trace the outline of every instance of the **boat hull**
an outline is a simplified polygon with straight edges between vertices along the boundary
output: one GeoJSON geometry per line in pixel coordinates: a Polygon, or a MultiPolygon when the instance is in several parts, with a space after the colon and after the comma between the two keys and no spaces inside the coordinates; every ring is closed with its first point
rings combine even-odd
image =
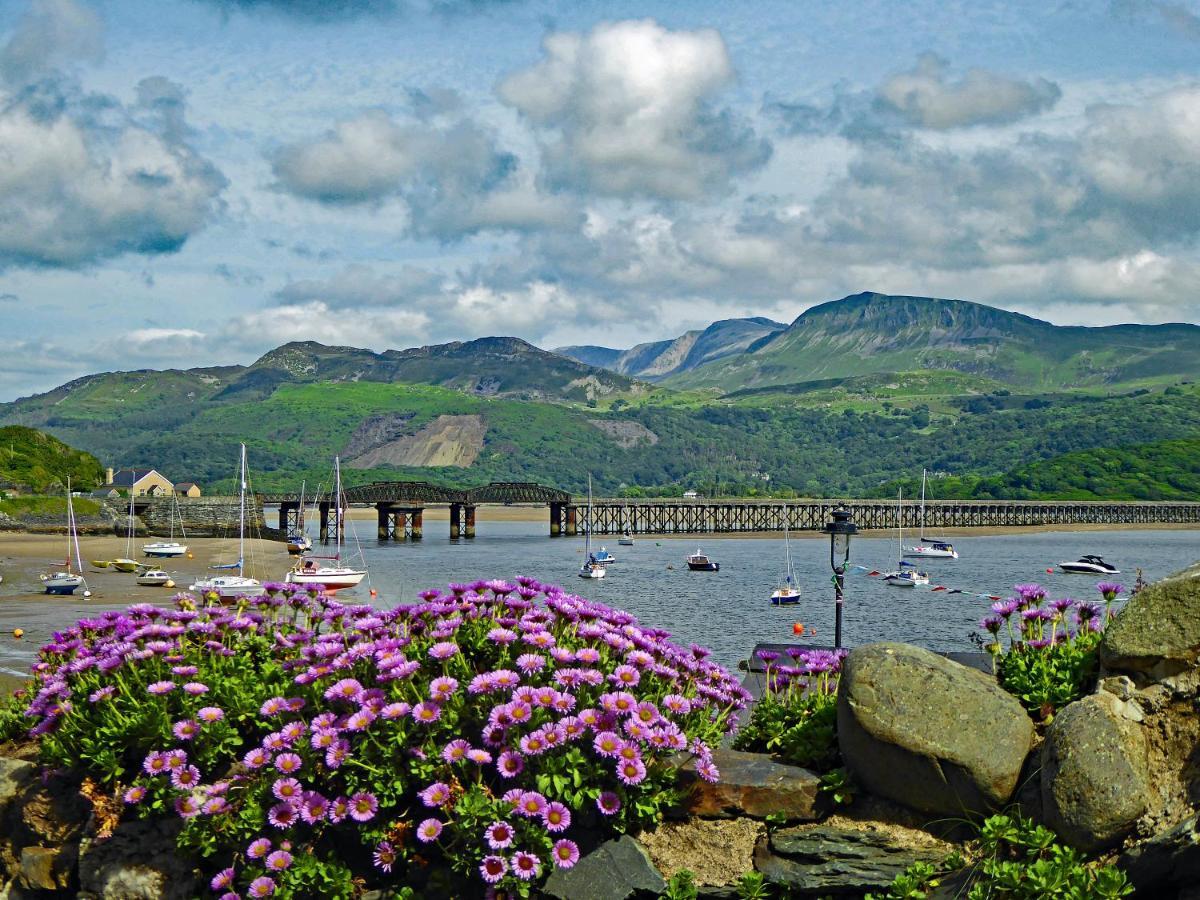
{"type": "Polygon", "coordinates": [[[918,547],[910,547],[903,555],[907,558],[940,559],[958,559],[959,555],[957,551],[953,550],[943,550],[927,547],[918,547]]]}
{"type": "Polygon", "coordinates": [[[261,583],[253,579],[237,577],[217,578],[195,583],[189,586],[189,590],[202,594],[214,593],[223,600],[231,600],[247,597],[259,596],[265,592],[261,583]]]}
{"type": "Polygon", "coordinates": [[[44,574],[41,579],[46,594],[63,595],[71,594],[84,583],[83,577],[77,575],[63,573],[46,577],[44,574]]]}
{"type": "Polygon", "coordinates": [[[111,562],[111,567],[121,572],[127,573],[131,573],[136,571],[139,565],[135,560],[127,559],[118,559],[111,562]]]}
{"type": "Polygon", "coordinates": [[[161,576],[139,576],[136,580],[136,584],[143,586],[152,586],[156,587],[169,586],[173,583],[169,576],[165,574],[161,576]]]}
{"type": "Polygon", "coordinates": [[[898,575],[894,576],[889,575],[884,577],[884,582],[892,586],[906,588],[912,588],[919,585],[927,585],[929,582],[928,578],[912,578],[898,575]]]}
{"type": "Polygon", "coordinates": [[[587,579],[598,579],[606,577],[606,570],[601,566],[595,567],[583,567],[578,573],[579,577],[587,579]]]}
{"type": "Polygon", "coordinates": [[[801,594],[798,590],[788,589],[784,589],[773,592],[770,598],[772,605],[792,605],[800,602],[801,594]]]}
{"type": "Polygon", "coordinates": [[[689,561],[687,564],[690,571],[704,571],[717,572],[720,568],[720,564],[716,562],[696,563],[689,561]]]}
{"type": "Polygon", "coordinates": [[[304,585],[319,585],[328,590],[346,589],[356,586],[366,577],[366,571],[341,569],[329,571],[302,572],[292,571],[285,576],[286,583],[304,585]]]}
{"type": "Polygon", "coordinates": [[[634,546],[634,539],[630,538],[627,539],[623,538],[618,541],[619,546],[634,546]]]}
{"type": "Polygon", "coordinates": [[[159,558],[176,558],[184,556],[189,548],[185,545],[175,544],[163,544],[161,545],[147,545],[143,546],[142,551],[146,557],[159,558]]]}
{"type": "Polygon", "coordinates": [[[1121,574],[1119,570],[1114,568],[1104,568],[1089,564],[1071,563],[1060,563],[1059,567],[1063,572],[1071,574],[1079,574],[1099,576],[1108,576],[1121,574]]]}

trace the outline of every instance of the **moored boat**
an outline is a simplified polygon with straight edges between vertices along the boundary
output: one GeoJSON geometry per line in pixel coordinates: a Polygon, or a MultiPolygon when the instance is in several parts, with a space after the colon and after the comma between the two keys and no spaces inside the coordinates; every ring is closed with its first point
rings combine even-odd
{"type": "MultiPolygon", "coordinates": [[[[909,588],[930,583],[928,573],[919,570],[901,557],[897,569],[883,574],[883,581],[892,586],[909,588]]],[[[903,512],[902,489],[898,495],[897,515],[898,521],[898,554],[903,556],[903,512]]]]}
{"type": "Polygon", "coordinates": [[[82,573],[82,564],[80,552],[69,477],[68,477],[67,492],[68,546],[63,570],[39,575],[46,594],[59,595],[70,595],[81,586],[85,588],[83,594],[84,598],[92,596],[86,585],[86,581],[82,573]],[[72,554],[78,570],[72,570],[72,554]]]}
{"type": "Polygon", "coordinates": [[[948,540],[924,537],[925,509],[927,470],[922,471],[922,486],[920,510],[920,536],[917,544],[908,548],[902,555],[909,558],[938,558],[959,559],[959,553],[948,540]]]}
{"type": "Polygon", "coordinates": [[[1120,574],[1120,570],[1104,561],[1099,555],[1086,555],[1073,562],[1062,562],[1058,565],[1065,573],[1100,575],[1113,575],[1120,574]]]}
{"type": "Polygon", "coordinates": [[[696,571],[710,571],[714,572],[719,571],[720,564],[712,560],[698,548],[696,552],[687,557],[687,563],[689,570],[696,571]]]}
{"type": "Polygon", "coordinates": [[[593,559],[600,564],[605,565],[616,562],[616,557],[606,549],[607,548],[603,546],[594,554],[593,559]]]}
{"type": "Polygon", "coordinates": [[[136,582],[138,585],[149,586],[161,586],[170,587],[174,584],[169,574],[161,569],[153,568],[146,568],[137,575],[136,582]]]}
{"type": "Polygon", "coordinates": [[[622,533],[617,543],[622,546],[633,546],[635,542],[633,536],[627,531],[622,533]]]}
{"type": "Polygon", "coordinates": [[[220,575],[197,580],[188,589],[202,595],[213,594],[223,600],[236,600],[244,597],[259,596],[265,592],[261,581],[244,576],[245,527],[245,496],[247,487],[246,452],[245,444],[241,444],[240,454],[239,531],[239,555],[236,563],[216,567],[220,568],[237,568],[238,575],[220,575]]]}
{"type": "Polygon", "coordinates": [[[790,545],[788,523],[788,509],[785,504],[784,511],[784,528],[785,566],[784,579],[770,597],[771,603],[775,605],[791,605],[799,602],[801,598],[801,592],[798,586],[790,558],[790,545]]]}
{"type": "Polygon", "coordinates": [[[592,492],[591,477],[589,472],[588,479],[588,499],[587,518],[585,524],[585,545],[584,549],[585,561],[577,573],[579,577],[589,579],[598,579],[606,576],[606,566],[598,560],[597,555],[592,553],[590,549],[590,537],[592,517],[592,492]]]}
{"type": "Polygon", "coordinates": [[[292,584],[319,585],[329,592],[355,587],[367,577],[367,569],[350,567],[341,565],[341,544],[343,516],[345,508],[340,476],[340,458],[335,457],[335,489],[332,501],[337,505],[337,522],[335,526],[335,554],[331,557],[303,556],[285,576],[285,581],[292,584]]]}

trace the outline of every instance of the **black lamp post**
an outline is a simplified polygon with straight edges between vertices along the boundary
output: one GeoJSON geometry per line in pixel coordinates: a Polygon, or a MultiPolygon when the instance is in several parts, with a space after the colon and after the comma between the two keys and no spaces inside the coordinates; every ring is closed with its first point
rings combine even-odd
{"type": "Polygon", "coordinates": [[[859,530],[852,520],[850,511],[841,507],[832,511],[833,520],[823,525],[823,531],[830,535],[830,563],[834,574],[835,596],[835,649],[842,649],[842,629],[844,574],[849,558],[850,538],[859,530]]]}

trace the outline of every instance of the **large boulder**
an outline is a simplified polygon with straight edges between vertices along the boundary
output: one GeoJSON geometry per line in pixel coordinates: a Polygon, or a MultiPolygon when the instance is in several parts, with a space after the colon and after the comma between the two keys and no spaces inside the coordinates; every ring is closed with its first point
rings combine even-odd
{"type": "Polygon", "coordinates": [[[842,755],[855,780],[869,792],[928,813],[952,816],[983,812],[1004,804],[1012,796],[1034,737],[1033,724],[1017,700],[1000,688],[990,676],[909,644],[885,642],[860,647],[851,652],[844,662],[838,698],[838,739],[842,755]]]}
{"type": "Polygon", "coordinates": [[[200,895],[197,873],[192,862],[176,849],[176,840],[180,827],[180,820],[168,818],[123,821],[108,838],[85,837],[80,843],[78,873],[82,893],[104,900],[183,900],[200,895]]]}
{"type": "Polygon", "coordinates": [[[731,818],[748,817],[762,819],[772,816],[783,821],[812,821],[821,817],[823,808],[820,778],[810,770],[776,762],[765,754],[719,749],[713,752],[713,761],[721,774],[718,783],[712,784],[701,779],[696,774],[693,760],[680,769],[680,783],[688,789],[686,808],[691,815],[708,818],[731,818]]]}
{"type": "Polygon", "coordinates": [[[760,841],[755,853],[755,867],[769,882],[788,886],[792,896],[843,894],[859,895],[867,891],[885,891],[896,877],[917,861],[933,862],[942,860],[948,851],[945,845],[922,834],[919,842],[900,838],[909,830],[856,823],[837,825],[804,825],[776,830],[760,841]]]}
{"type": "Polygon", "coordinates": [[[1195,815],[1175,827],[1123,853],[1117,861],[1120,868],[1125,871],[1141,896],[1160,896],[1168,894],[1168,888],[1178,889],[1200,884],[1200,823],[1195,815]]]}
{"type": "Polygon", "coordinates": [[[545,883],[542,891],[548,896],[562,900],[618,900],[645,895],[658,896],[666,887],[666,882],[651,861],[645,850],[631,837],[624,835],[619,838],[605,842],[582,858],[571,869],[555,869],[545,883]]]}
{"type": "Polygon", "coordinates": [[[1046,822],[1066,843],[1090,853],[1113,846],[1131,831],[1152,800],[1146,740],[1141,725],[1121,713],[1120,700],[1107,693],[1097,693],[1062,708],[1049,727],[1041,752],[1042,806],[1046,822]]]}
{"type": "Polygon", "coordinates": [[[697,886],[731,886],[753,869],[755,846],[767,829],[763,823],[749,818],[731,819],[709,819],[691,818],[681,822],[664,822],[652,831],[640,833],[638,840],[647,851],[655,867],[667,878],[683,870],[693,872],[697,886]]]}
{"type": "Polygon", "coordinates": [[[1195,665],[1200,654],[1200,567],[1156,583],[1139,591],[1106,629],[1099,651],[1102,664],[1108,670],[1138,673],[1156,679],[1176,674],[1195,665]]]}

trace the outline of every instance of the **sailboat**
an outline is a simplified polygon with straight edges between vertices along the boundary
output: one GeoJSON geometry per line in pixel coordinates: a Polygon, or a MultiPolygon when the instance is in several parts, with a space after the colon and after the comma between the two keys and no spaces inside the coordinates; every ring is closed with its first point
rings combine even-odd
{"type": "Polygon", "coordinates": [[[130,490],[130,499],[127,524],[126,556],[112,561],[111,566],[121,572],[128,573],[135,572],[139,566],[138,562],[132,558],[132,547],[135,528],[134,507],[134,493],[131,485],[130,490]]]}
{"type": "Polygon", "coordinates": [[[181,513],[178,507],[178,495],[173,495],[170,525],[170,535],[168,540],[150,543],[142,546],[142,551],[147,557],[164,558],[176,558],[184,556],[188,550],[187,545],[174,540],[175,523],[178,518],[181,534],[186,541],[186,536],[181,513]]]}
{"type": "Polygon", "coordinates": [[[285,579],[288,583],[323,586],[329,592],[356,586],[367,576],[366,568],[357,569],[341,565],[341,547],[343,515],[345,511],[340,472],[340,458],[335,456],[335,491],[333,499],[337,512],[337,520],[335,528],[335,555],[331,557],[317,557],[305,554],[286,575],[285,579]],[[332,560],[332,565],[323,563],[318,560],[332,560]]]}
{"type": "Polygon", "coordinates": [[[64,571],[42,574],[40,578],[47,594],[62,595],[71,595],[79,586],[85,586],[83,597],[91,597],[91,592],[86,587],[86,582],[82,574],[82,563],[79,548],[76,520],[74,515],[72,494],[68,477],[67,493],[68,545],[64,571]],[[72,571],[72,553],[78,570],[72,571]]]}
{"type": "Polygon", "coordinates": [[[592,490],[591,477],[589,472],[588,481],[588,513],[585,525],[585,546],[584,550],[585,560],[578,573],[579,577],[583,578],[596,579],[606,577],[606,566],[597,559],[590,549],[590,538],[592,519],[592,490]]]}
{"type": "Polygon", "coordinates": [[[305,553],[312,549],[312,541],[306,530],[304,512],[304,502],[306,482],[302,481],[302,487],[298,511],[298,519],[296,529],[287,535],[286,541],[287,551],[295,555],[305,553]]]}
{"type": "MultiPolygon", "coordinates": [[[[928,574],[915,568],[912,564],[907,562],[901,558],[898,564],[898,569],[884,574],[883,579],[888,585],[910,588],[920,584],[929,584],[928,574]]],[[[898,514],[898,552],[902,557],[903,551],[902,521],[903,517],[902,488],[899,493],[897,510],[898,514]]]]}
{"type": "Polygon", "coordinates": [[[931,538],[926,538],[923,533],[925,518],[925,509],[927,470],[923,469],[922,474],[922,482],[920,512],[920,536],[917,545],[909,547],[904,554],[905,557],[914,558],[942,558],[957,559],[960,555],[950,542],[941,539],[931,538]]]}
{"type": "Polygon", "coordinates": [[[788,509],[785,505],[784,510],[785,576],[785,581],[771,595],[770,600],[773,605],[788,605],[798,603],[801,597],[801,592],[797,584],[790,558],[790,545],[788,525],[788,509]]]}
{"type": "Polygon", "coordinates": [[[190,586],[189,590],[205,594],[214,593],[223,600],[235,600],[244,597],[261,595],[265,591],[260,581],[244,576],[245,526],[245,498],[247,487],[246,445],[240,444],[239,539],[239,554],[237,563],[213,567],[220,569],[237,568],[238,575],[220,575],[198,580],[190,586]]]}

